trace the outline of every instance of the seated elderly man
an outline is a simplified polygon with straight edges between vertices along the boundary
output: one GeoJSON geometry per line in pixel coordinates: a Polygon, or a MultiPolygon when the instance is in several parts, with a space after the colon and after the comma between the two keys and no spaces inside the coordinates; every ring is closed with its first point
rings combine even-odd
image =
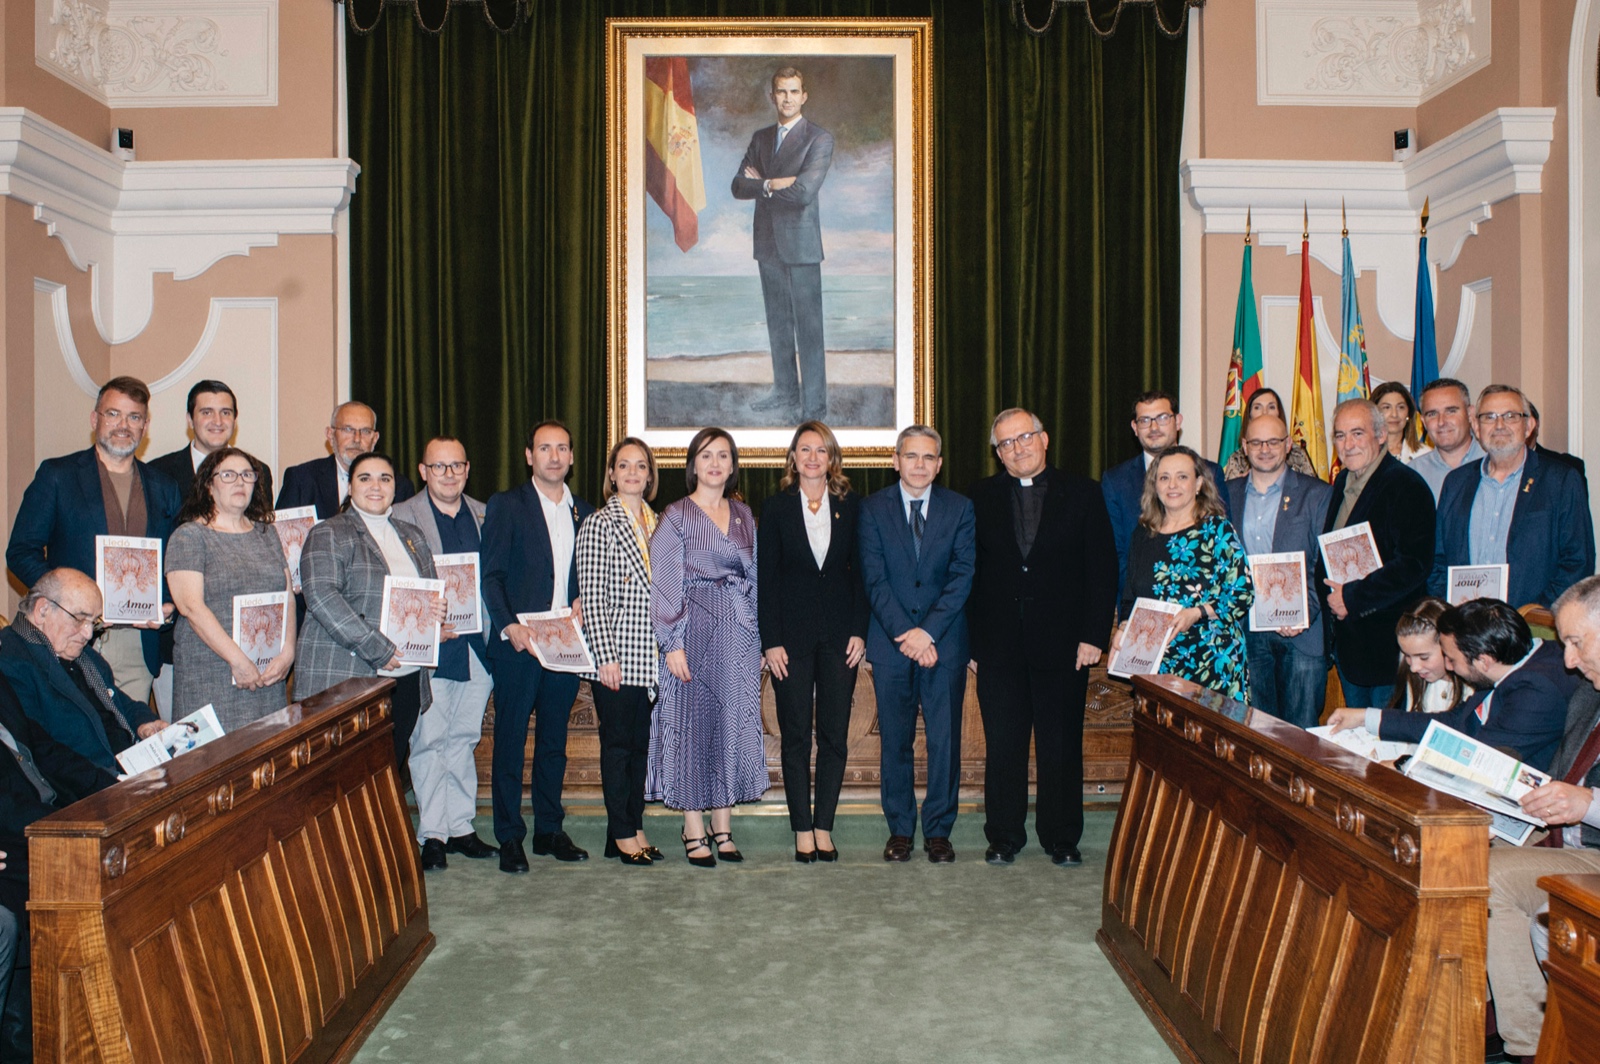
{"type": "Polygon", "coordinates": [[[88,644],[101,624],[102,596],[94,581],[78,569],[59,568],[42,575],[22,601],[12,625],[0,631],[0,670],[14,689],[25,713],[58,741],[108,772],[119,772],[115,754],[165,727],[147,705],[133,700],[113,684],[111,666],[88,644]]]}
{"type": "Polygon", "coordinates": [[[1575,584],[1558,599],[1554,610],[1567,665],[1580,671],[1585,679],[1570,699],[1565,732],[1549,770],[1556,780],[1530,792],[1520,801],[1526,811],[1548,822],[1561,835],[1562,849],[1495,846],[1489,851],[1489,902],[1487,970],[1506,1053],[1531,1058],[1538,1046],[1547,986],[1530,935],[1530,920],[1541,921],[1549,897],[1537,885],[1538,878],[1551,874],[1600,872],[1600,804],[1595,787],[1600,787],[1600,733],[1595,726],[1600,722],[1600,577],[1588,577],[1575,584]]]}

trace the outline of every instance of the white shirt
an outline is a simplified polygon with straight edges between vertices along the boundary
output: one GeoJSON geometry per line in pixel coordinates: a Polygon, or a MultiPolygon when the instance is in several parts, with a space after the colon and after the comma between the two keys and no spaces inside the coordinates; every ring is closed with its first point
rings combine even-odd
{"type": "MultiPolygon", "coordinates": [[[[420,575],[413,559],[402,542],[390,519],[392,508],[381,515],[374,515],[352,505],[351,510],[359,515],[378,544],[391,576],[415,578],[420,575]]],[[[397,677],[417,671],[419,667],[414,665],[404,665],[396,670],[378,670],[382,675],[397,677]]]]}
{"type": "Polygon", "coordinates": [[[208,454],[201,451],[192,443],[190,448],[191,462],[196,473],[208,454]]]}
{"type": "Polygon", "coordinates": [[[903,510],[909,526],[912,509],[911,504],[913,500],[921,501],[922,505],[922,515],[925,521],[929,515],[929,509],[932,493],[930,484],[920,497],[911,494],[902,480],[899,484],[903,505],[903,510]]]}
{"type": "Polygon", "coordinates": [[[567,581],[575,546],[574,503],[569,488],[563,483],[561,499],[553,502],[536,483],[535,488],[543,510],[551,545],[553,565],[553,593],[550,609],[565,608],[569,603],[567,581]]]}
{"type": "Polygon", "coordinates": [[[815,514],[811,512],[810,505],[803,492],[801,492],[802,514],[809,544],[819,570],[822,568],[831,540],[832,511],[826,491],[815,514]]]}
{"type": "Polygon", "coordinates": [[[336,458],[336,476],[338,491],[338,497],[341,505],[349,494],[350,475],[348,469],[336,458]]]}

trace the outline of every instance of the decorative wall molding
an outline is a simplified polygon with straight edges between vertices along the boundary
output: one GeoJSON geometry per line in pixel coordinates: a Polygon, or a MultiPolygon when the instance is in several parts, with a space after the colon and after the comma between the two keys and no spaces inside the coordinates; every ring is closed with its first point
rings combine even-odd
{"type": "Polygon", "coordinates": [[[1490,63],[1491,0],[1256,0],[1256,37],[1259,105],[1415,107],[1490,63]]]}
{"type": "Polygon", "coordinates": [[[1283,247],[1293,255],[1301,246],[1302,210],[1309,208],[1311,255],[1337,274],[1342,268],[1340,205],[1347,207],[1353,259],[1358,275],[1372,268],[1396,276],[1378,284],[1378,312],[1385,327],[1399,339],[1412,339],[1415,287],[1404,278],[1416,276],[1419,214],[1426,198],[1431,200],[1429,259],[1435,274],[1454,265],[1467,239],[1493,215],[1493,205],[1513,196],[1538,193],[1553,134],[1554,108],[1502,108],[1490,113],[1401,163],[1314,161],[1187,159],[1179,166],[1183,189],[1204,214],[1206,234],[1244,233],[1247,210],[1252,210],[1257,245],[1283,247]]]}
{"type": "Polygon", "coordinates": [[[111,107],[275,106],[277,102],[278,0],[34,0],[36,64],[111,107]]]}
{"type": "Polygon", "coordinates": [[[281,236],[295,234],[334,235],[336,217],[347,208],[360,167],[350,159],[287,159],[122,163],[105,151],[23,108],[0,108],[0,194],[28,202],[51,236],[60,239],[73,265],[91,273],[94,319],[101,336],[111,344],[125,343],[143,331],[151,316],[154,273],[170,273],[178,280],[192,279],[226,256],[248,254],[253,248],[275,246],[281,236]]]}
{"type": "Polygon", "coordinates": [[[1453,378],[1460,377],[1460,369],[1464,361],[1473,337],[1475,322],[1480,301],[1487,307],[1491,306],[1492,278],[1484,278],[1461,286],[1458,319],[1451,347],[1440,369],[1440,376],[1453,378]]]}
{"type": "Polygon", "coordinates": [[[34,281],[35,291],[46,295],[50,301],[52,325],[63,361],[70,377],[80,390],[91,399],[97,399],[100,384],[94,381],[84,366],[77,348],[71,325],[68,298],[68,290],[65,284],[36,277],[34,281]]]}

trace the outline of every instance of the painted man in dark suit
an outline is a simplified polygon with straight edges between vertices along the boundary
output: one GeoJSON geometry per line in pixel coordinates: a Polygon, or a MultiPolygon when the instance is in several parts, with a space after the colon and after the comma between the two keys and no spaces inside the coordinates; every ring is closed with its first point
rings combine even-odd
{"type": "MultiPolygon", "coordinates": [[[[1316,584],[1317,538],[1325,526],[1332,491],[1325,481],[1290,470],[1286,464],[1292,442],[1286,423],[1274,414],[1253,418],[1244,432],[1243,444],[1251,473],[1228,481],[1224,487],[1233,522],[1248,555],[1302,553],[1305,565],[1305,589],[1309,624],[1305,627],[1247,632],[1246,638],[1253,704],[1271,714],[1305,728],[1318,725],[1325,704],[1328,667],[1320,596],[1316,584]]],[[[1259,581],[1255,589],[1259,600],[1263,590],[1259,581]]]]}
{"type": "MultiPolygon", "coordinates": [[[[102,386],[89,422],[96,442],[92,448],[43,462],[23,496],[12,530],[6,556],[10,571],[29,589],[52,568],[69,567],[88,574],[96,571],[96,537],[105,535],[165,539],[171,534],[181,502],[176,485],[168,477],[135,458],[148,426],[149,389],[141,380],[120,376],[102,386]]],[[[139,701],[148,699],[153,678],[160,670],[159,623],[109,629],[99,647],[111,663],[117,686],[139,701]]],[[[168,602],[164,613],[170,618],[172,607],[168,602]]]]}
{"type": "Polygon", "coordinates": [[[893,460],[900,481],[869,496],[862,504],[859,534],[862,577],[871,610],[865,656],[872,665],[881,740],[881,798],[891,835],[884,851],[885,861],[909,861],[917,822],[913,750],[917,714],[920,709],[925,724],[928,782],[921,815],[925,850],[933,863],[950,863],[955,857],[949,836],[956,817],[959,791],[961,719],[969,651],[965,606],[971,589],[975,560],[975,524],[972,504],[963,496],[933,483],[942,464],[940,436],[929,426],[913,425],[900,432],[893,460]]]}
{"type": "MultiPolygon", "coordinates": [[[[354,459],[366,452],[375,450],[380,437],[375,410],[364,403],[352,401],[341,404],[333,410],[324,436],[332,454],[290,467],[283,472],[283,482],[276,503],[277,510],[315,505],[318,520],[326,520],[338,512],[349,491],[349,468],[354,459]]],[[[409,478],[395,470],[395,503],[402,502],[414,496],[415,490],[409,478]]]]}
{"type": "Polygon", "coordinates": [[[826,420],[827,408],[826,376],[820,264],[824,259],[817,197],[831,164],[834,147],[832,135],[804,118],[801,110],[807,99],[800,71],[786,66],[772,75],[770,96],[777,112],[777,123],[754,133],[731,188],[734,198],[754,201],[753,250],[760,272],[773,369],[773,391],[751,404],[753,410],[800,410],[800,420],[826,420]]]}
{"type": "Polygon", "coordinates": [[[491,497],[487,505],[482,538],[482,592],[490,622],[487,644],[495,691],[494,749],[491,769],[494,829],[500,848],[500,869],[511,874],[529,871],[522,842],[528,831],[521,813],[524,750],[530,716],[534,717],[535,737],[532,772],[533,852],[566,861],[586,860],[589,854],[576,846],[563,830],[562,785],[565,771],[568,722],[579,684],[578,674],[544,670],[533,652],[530,629],[517,621],[518,614],[568,607],[581,619],[575,551],[577,527],[594,509],[589,503],[574,498],[566,484],[573,460],[570,432],[559,421],[546,421],[532,427],[525,454],[533,474],[531,482],[491,497]]]}
{"type": "Polygon", "coordinates": [[[1525,397],[1518,388],[1492,384],[1481,392],[1476,410],[1480,441],[1487,455],[1479,461],[1465,462],[1446,476],[1439,498],[1436,525],[1436,552],[1429,592],[1447,598],[1448,567],[1509,564],[1507,601],[1517,606],[1535,603],[1549,607],[1563,591],[1595,570],[1594,532],[1584,476],[1569,464],[1547,459],[1527,446],[1533,424],[1525,397]]]}
{"type": "Polygon", "coordinates": [[[1318,560],[1318,577],[1332,630],[1332,646],[1346,705],[1361,708],[1385,706],[1393,692],[1398,650],[1395,628],[1400,615],[1425,594],[1434,559],[1435,515],[1433,495],[1425,480],[1388,452],[1383,414],[1369,399],[1350,399],[1340,403],[1333,414],[1334,442],[1342,468],[1334,482],[1324,533],[1369,522],[1382,566],[1362,579],[1341,583],[1328,578],[1325,566],[1318,560]]]}
{"type": "MultiPolygon", "coordinates": [[[[1118,597],[1126,575],[1129,546],[1138,520],[1147,469],[1158,453],[1179,441],[1183,422],[1176,398],[1164,391],[1148,391],[1136,398],[1133,404],[1133,416],[1130,426],[1140,444],[1141,454],[1104,472],[1101,486],[1113,533],[1118,565],[1118,597]]],[[[1220,493],[1223,480],[1221,467],[1207,459],[1206,464],[1220,493]]]]}
{"type": "Polygon", "coordinates": [[[968,611],[986,745],[985,789],[987,858],[990,864],[1010,864],[1026,843],[1029,738],[1033,738],[1037,763],[1036,836],[1056,865],[1081,865],[1078,843],[1082,833],[1082,735],[1089,670],[1109,642],[1115,607],[1114,544],[1101,490],[1092,480],[1047,464],[1048,436],[1038,418],[1026,409],[1001,411],[992,425],[991,439],[1005,471],[977,482],[969,492],[976,515],[976,565],[968,611]]]}

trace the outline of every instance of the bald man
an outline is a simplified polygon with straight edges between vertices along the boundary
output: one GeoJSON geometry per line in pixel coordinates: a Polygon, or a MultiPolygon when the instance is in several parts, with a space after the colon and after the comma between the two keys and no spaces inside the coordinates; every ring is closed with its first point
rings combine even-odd
{"type": "MultiPolygon", "coordinates": [[[[282,486],[275,505],[279,509],[315,505],[319,521],[336,515],[349,490],[349,468],[354,459],[367,452],[378,450],[379,436],[376,411],[365,403],[353,401],[340,404],[334,409],[325,430],[325,439],[331,455],[284,469],[282,486]]],[[[402,502],[416,494],[412,482],[398,471],[397,462],[395,502],[402,502]]]]}

